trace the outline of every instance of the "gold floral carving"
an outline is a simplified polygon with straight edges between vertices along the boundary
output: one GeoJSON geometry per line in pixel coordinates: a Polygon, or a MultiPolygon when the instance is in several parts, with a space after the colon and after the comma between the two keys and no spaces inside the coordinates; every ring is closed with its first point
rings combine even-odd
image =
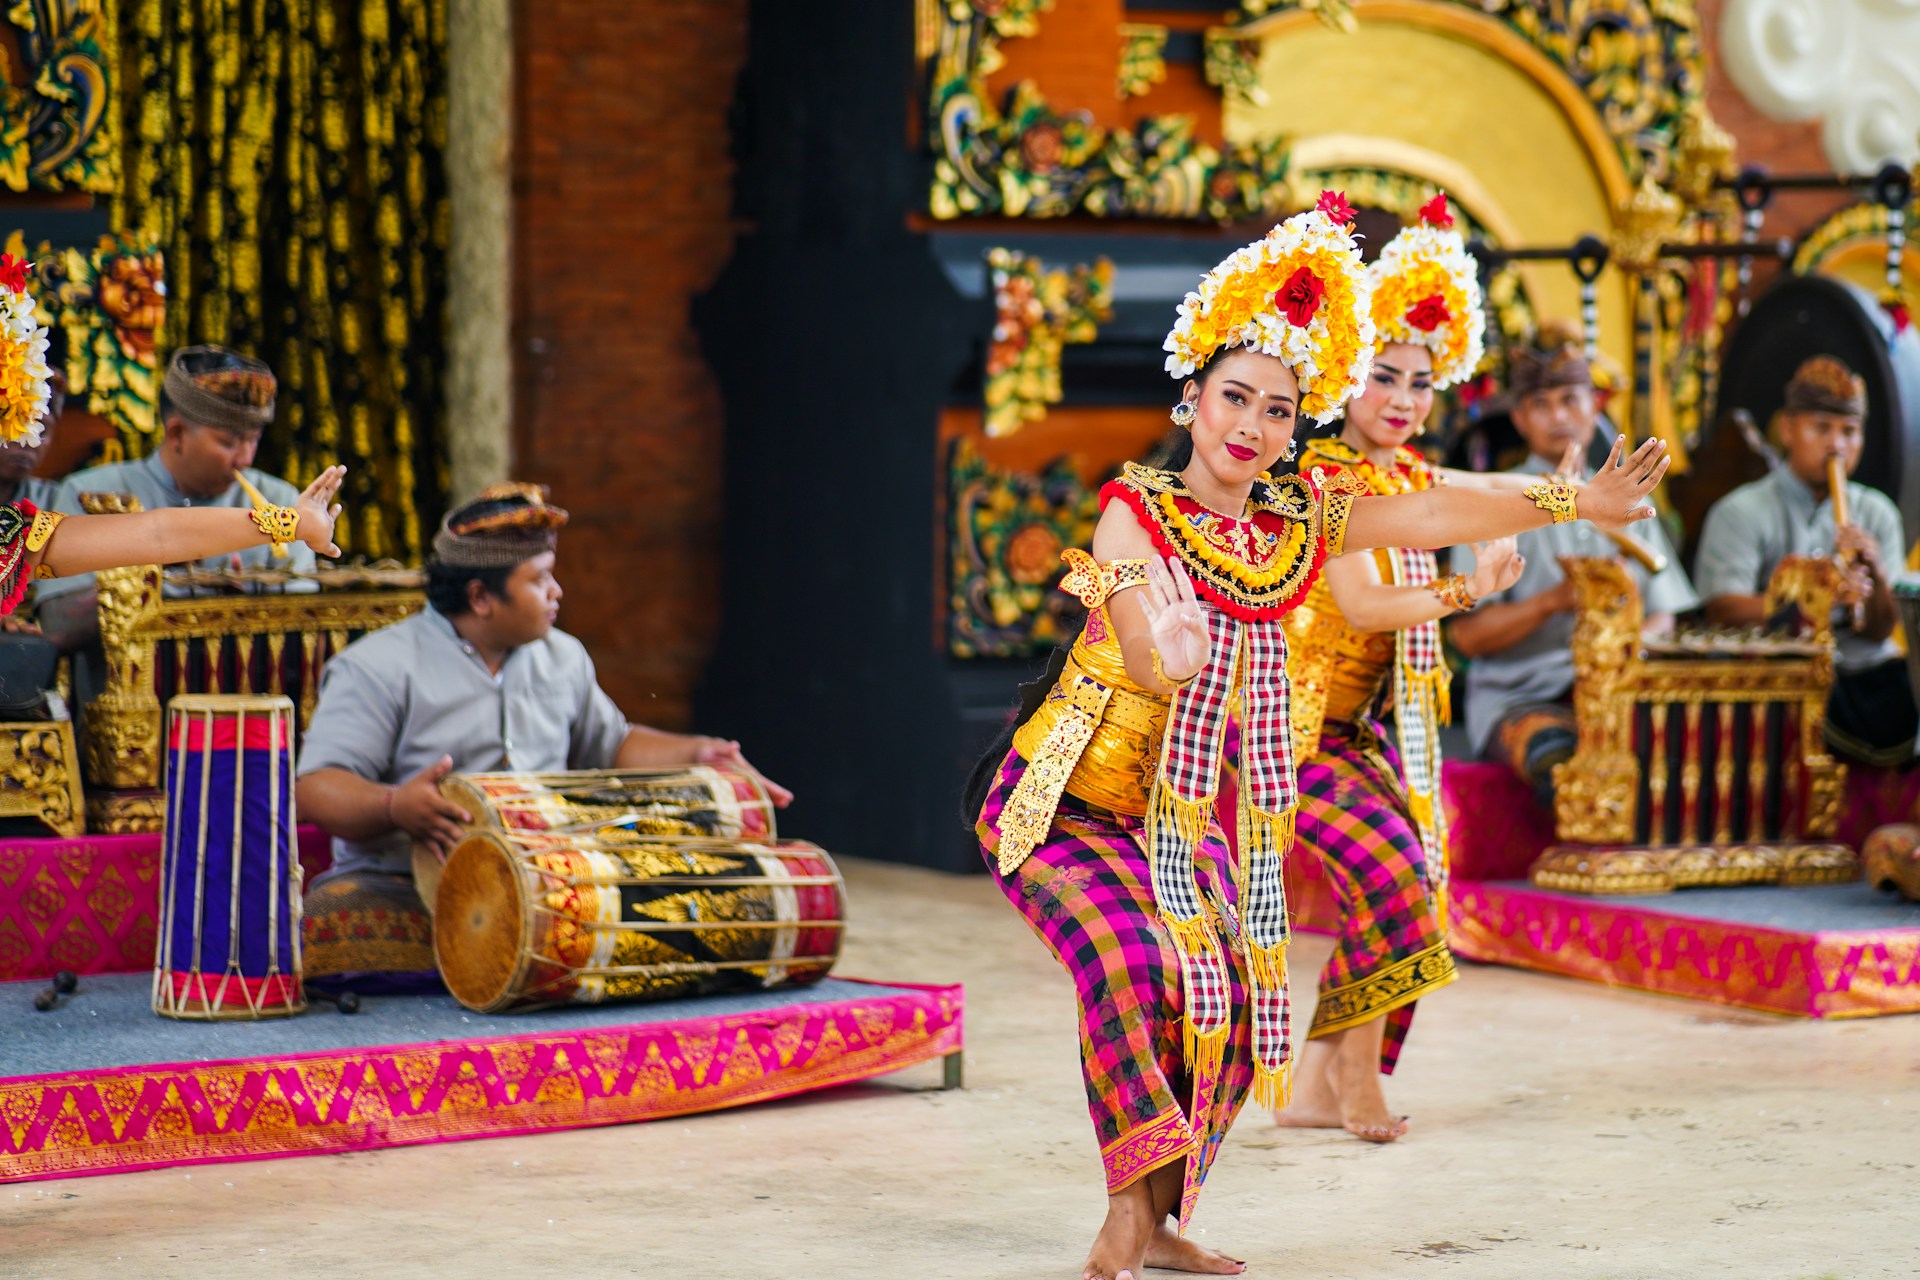
{"type": "MultiPolygon", "coordinates": [[[[298,726],[304,728],[318,695],[319,678],[326,661],[357,636],[400,621],[424,607],[424,593],[413,589],[325,591],[166,599],[161,567],[147,564],[98,573],[100,633],[106,661],[105,687],[84,712],[87,733],[86,774],[92,787],[125,791],[157,788],[161,783],[160,754],[162,703],[156,681],[162,650],[170,650],[175,671],[184,669],[191,642],[233,646],[238,654],[253,654],[256,640],[263,640],[268,660],[259,676],[250,671],[243,685],[218,691],[285,694],[295,699],[298,726]],[[283,660],[291,651],[300,657],[298,689],[285,687],[283,660]]],[[[125,829],[158,829],[156,811],[152,828],[126,825],[146,820],[145,810],[138,807],[115,818],[125,829]]]]}
{"type": "Polygon", "coordinates": [[[78,757],[71,722],[55,721],[0,723],[0,816],[37,818],[59,835],[70,838],[80,834],[83,808],[78,757]]]}
{"type": "Polygon", "coordinates": [[[1538,887],[1572,893],[1618,895],[1652,895],[1692,887],[1724,887],[1759,884],[1802,885],[1852,882],[1860,877],[1859,861],[1851,848],[1835,843],[1778,845],[1736,843],[1650,848],[1596,849],[1573,846],[1552,846],[1533,864],[1529,879],[1538,887]]]}

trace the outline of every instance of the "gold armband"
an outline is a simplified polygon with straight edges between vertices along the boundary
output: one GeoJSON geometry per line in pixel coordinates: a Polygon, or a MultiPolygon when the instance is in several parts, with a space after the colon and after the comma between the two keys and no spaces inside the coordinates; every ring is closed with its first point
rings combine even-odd
{"type": "Polygon", "coordinates": [[[264,536],[275,546],[282,546],[298,540],[299,512],[293,507],[267,505],[254,507],[248,510],[249,517],[264,536]]]}
{"type": "Polygon", "coordinates": [[[1176,688],[1181,688],[1190,683],[1197,677],[1198,672],[1183,679],[1175,679],[1169,676],[1164,672],[1161,662],[1161,656],[1156,647],[1152,652],[1152,673],[1157,680],[1166,685],[1176,688]]]}
{"type": "Polygon", "coordinates": [[[1466,575],[1455,573],[1427,584],[1443,605],[1452,611],[1463,612],[1471,610],[1478,602],[1470,592],[1466,575]]]}
{"type": "Polygon", "coordinates": [[[1541,483],[1530,486],[1523,491],[1525,496],[1540,509],[1549,513],[1553,524],[1568,523],[1577,519],[1576,502],[1577,489],[1573,486],[1564,484],[1541,483]]]}

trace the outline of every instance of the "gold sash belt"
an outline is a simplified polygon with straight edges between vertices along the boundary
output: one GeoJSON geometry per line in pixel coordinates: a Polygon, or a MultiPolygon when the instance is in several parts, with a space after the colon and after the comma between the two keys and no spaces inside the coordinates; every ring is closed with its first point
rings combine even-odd
{"type": "Polygon", "coordinates": [[[1168,705],[1166,700],[1099,682],[1070,656],[1055,686],[1032,717],[1015,734],[1013,746],[1029,764],[1001,816],[998,864],[1001,874],[1011,874],[1047,836],[1061,796],[1069,791],[1086,802],[1116,812],[1144,816],[1165,728],[1168,705]]]}

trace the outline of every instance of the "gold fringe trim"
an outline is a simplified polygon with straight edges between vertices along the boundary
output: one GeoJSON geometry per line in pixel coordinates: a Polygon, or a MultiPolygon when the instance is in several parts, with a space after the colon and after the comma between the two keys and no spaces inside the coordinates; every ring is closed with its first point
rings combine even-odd
{"type": "Polygon", "coordinates": [[[1270,1069],[1256,1064],[1252,1093],[1256,1105],[1272,1110],[1282,1109],[1290,1104],[1293,1088],[1294,1064],[1291,1057],[1277,1069],[1270,1069]]]}
{"type": "Polygon", "coordinates": [[[1430,724],[1437,725],[1449,724],[1453,720],[1450,693],[1452,672],[1443,658],[1431,672],[1416,672],[1402,659],[1399,664],[1400,674],[1411,695],[1420,699],[1423,711],[1431,714],[1430,724]]]}

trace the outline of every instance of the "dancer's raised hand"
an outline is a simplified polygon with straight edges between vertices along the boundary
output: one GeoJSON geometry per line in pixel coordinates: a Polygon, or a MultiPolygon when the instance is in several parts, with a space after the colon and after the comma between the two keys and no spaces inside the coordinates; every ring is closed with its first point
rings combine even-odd
{"type": "Polygon", "coordinates": [[[336,558],[342,553],[331,537],[342,506],[335,500],[346,472],[345,466],[335,465],[327,468],[304,490],[294,504],[299,516],[298,537],[318,554],[336,558]]]}
{"type": "Polygon", "coordinates": [[[1468,588],[1476,602],[1512,586],[1518,579],[1525,566],[1524,556],[1518,553],[1516,539],[1512,536],[1474,544],[1475,568],[1468,576],[1468,588]]]}
{"type": "Polygon", "coordinates": [[[1655,516],[1655,510],[1641,503],[1664,476],[1671,461],[1664,442],[1651,437],[1623,459],[1625,437],[1617,438],[1608,458],[1592,480],[1577,489],[1576,515],[1606,529],[1619,529],[1655,516]]]}
{"type": "Polygon", "coordinates": [[[1207,660],[1210,642],[1206,617],[1186,569],[1176,558],[1154,558],[1148,561],[1148,578],[1140,599],[1160,661],[1160,672],[1170,681],[1182,683],[1198,674],[1207,660]]]}

